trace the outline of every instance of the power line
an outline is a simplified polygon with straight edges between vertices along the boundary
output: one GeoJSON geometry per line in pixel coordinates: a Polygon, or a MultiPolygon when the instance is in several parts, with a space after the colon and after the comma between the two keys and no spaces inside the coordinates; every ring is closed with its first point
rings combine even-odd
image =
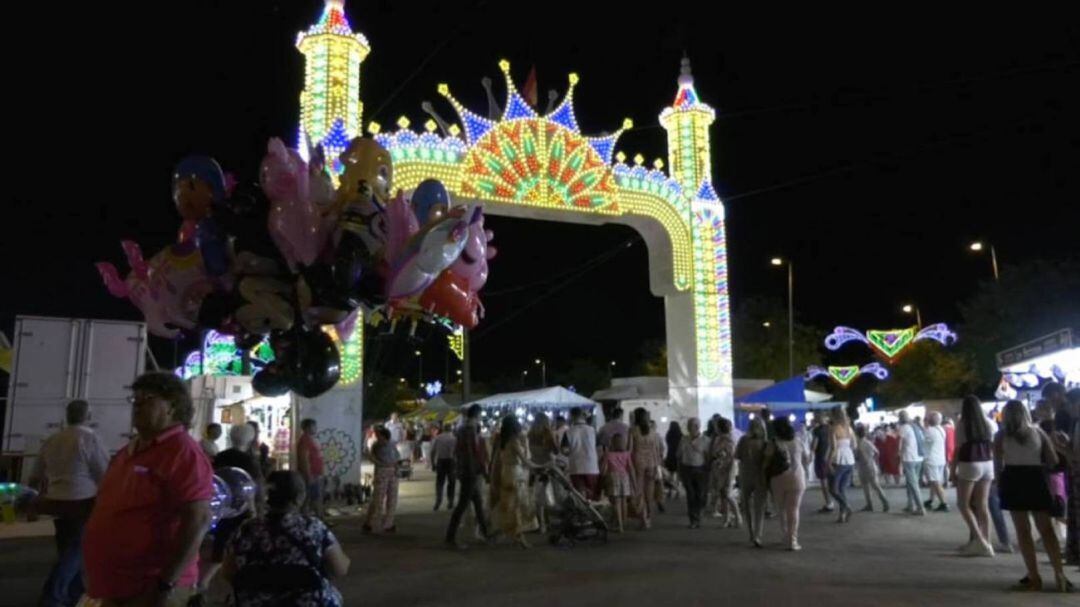
{"type": "Polygon", "coordinates": [[[516,318],[525,312],[554,294],[562,290],[581,277],[614,258],[620,253],[628,249],[641,240],[641,235],[636,235],[618,246],[597,256],[575,271],[570,277],[534,298],[529,303],[516,309],[511,313],[503,317],[497,322],[485,326],[483,330],[471,336],[472,341],[480,339],[492,332],[497,328],[516,318]]]}

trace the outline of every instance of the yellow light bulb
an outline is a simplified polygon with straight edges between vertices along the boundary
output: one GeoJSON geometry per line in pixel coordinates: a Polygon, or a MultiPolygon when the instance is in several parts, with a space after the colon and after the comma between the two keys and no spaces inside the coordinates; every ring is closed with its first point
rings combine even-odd
{"type": "Polygon", "coordinates": [[[504,73],[508,73],[510,68],[510,62],[505,59],[501,59],[498,64],[500,68],[504,73]]]}
{"type": "Polygon", "coordinates": [[[430,133],[432,133],[437,129],[437,125],[433,119],[430,119],[425,122],[425,130],[430,133]]]}
{"type": "Polygon", "coordinates": [[[644,156],[640,153],[635,155],[633,159],[635,164],[636,165],[641,166],[644,161],[644,156]]]}
{"type": "Polygon", "coordinates": [[[656,158],[653,163],[653,167],[658,171],[662,170],[662,169],[664,165],[663,161],[659,158],[656,158]]]}
{"type": "Polygon", "coordinates": [[[616,160],[620,163],[624,163],[627,157],[625,153],[621,151],[618,151],[615,156],[616,160]]]}
{"type": "Polygon", "coordinates": [[[450,92],[448,84],[444,83],[439,83],[437,86],[437,91],[440,95],[445,96],[449,96],[450,92]]]}
{"type": "Polygon", "coordinates": [[[448,130],[451,136],[457,137],[460,133],[461,131],[457,124],[451,124],[448,130]]]}
{"type": "Polygon", "coordinates": [[[624,118],[622,125],[623,130],[627,130],[632,129],[634,124],[632,119],[628,118],[624,118]]]}
{"type": "Polygon", "coordinates": [[[381,131],[381,127],[379,123],[373,121],[369,123],[367,130],[372,136],[377,135],[381,131]]]}
{"type": "Polygon", "coordinates": [[[397,126],[402,129],[406,129],[410,126],[410,122],[407,117],[403,115],[399,118],[397,122],[397,126]]]}
{"type": "Polygon", "coordinates": [[[576,85],[579,81],[579,77],[577,73],[571,72],[568,76],[568,80],[571,85],[576,85]]]}

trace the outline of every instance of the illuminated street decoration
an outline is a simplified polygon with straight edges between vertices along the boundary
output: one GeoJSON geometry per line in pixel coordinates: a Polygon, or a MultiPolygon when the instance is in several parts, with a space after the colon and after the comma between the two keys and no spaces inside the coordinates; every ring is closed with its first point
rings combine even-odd
{"type": "Polygon", "coordinates": [[[298,34],[296,46],[305,57],[304,89],[300,97],[301,115],[299,151],[304,155],[308,146],[323,145],[334,174],[340,173],[338,157],[352,139],[361,135],[363,105],[360,99],[360,66],[370,51],[370,45],[362,34],[353,32],[344,11],[344,0],[326,0],[323,12],[318,22],[306,31],[298,34]]]}
{"type": "MultiPolygon", "coordinates": [[[[214,376],[243,374],[243,352],[237,347],[233,336],[211,330],[206,332],[201,349],[193,351],[187,355],[183,365],[174,371],[180,378],[187,379],[200,375],[210,375],[214,376]]],[[[274,360],[274,354],[269,345],[268,340],[264,339],[248,352],[251,373],[256,372],[268,363],[274,360]]]]}
{"type": "Polygon", "coordinates": [[[852,341],[856,341],[870,345],[867,339],[861,332],[849,327],[841,326],[837,326],[830,335],[825,338],[825,345],[829,350],[834,351],[838,350],[846,344],[852,341]]]}
{"type": "MultiPolygon", "coordinates": [[[[394,164],[394,189],[413,190],[423,179],[438,178],[459,201],[485,203],[487,213],[565,221],[628,223],[644,235],[650,252],[650,285],[655,295],[665,297],[669,325],[668,343],[671,399],[689,415],[732,413],[732,357],[724,207],[713,185],[709,130],[716,112],[699,98],[688,61],[683,61],[673,102],[658,118],[668,137],[667,175],[662,160],[644,167],[644,156],[635,153],[633,165],[626,165],[627,154],[615,150],[620,134],[634,124],[624,118],[608,133],[593,137],[582,134],[574,108],[578,74],[569,74],[567,92],[551,111],[540,113],[523,100],[512,80],[509,61],[498,62],[506,83],[506,97],[497,120],[470,110],[452,94],[448,84],[439,84],[436,89],[455,109],[458,122],[442,129],[407,117],[391,121],[397,127],[369,123],[366,130],[389,151],[394,164]]],[[[334,43],[358,54],[357,72],[347,71],[346,81],[312,74],[312,56],[330,57],[310,40],[320,24],[300,36],[301,51],[311,44],[301,130],[309,133],[313,141],[323,141],[334,128],[327,99],[352,99],[351,86],[359,90],[358,65],[370,50],[367,41],[337,20],[334,43]]],[[[342,118],[342,128],[348,136],[358,134],[360,105],[356,100],[355,120],[342,118]]],[[[326,10],[332,12],[342,4],[331,0],[326,10]]]]}
{"type": "Polygon", "coordinates": [[[332,326],[326,326],[322,329],[332,338],[339,351],[341,359],[341,374],[339,385],[346,386],[354,384],[362,378],[363,372],[363,323],[357,322],[354,330],[347,340],[342,341],[336,329],[332,326]]]}
{"type": "Polygon", "coordinates": [[[856,365],[850,366],[830,366],[826,368],[818,366],[812,366],[808,367],[805,378],[811,380],[820,377],[830,378],[842,387],[846,387],[861,375],[872,375],[880,381],[887,379],[889,375],[888,370],[879,363],[871,363],[860,367],[856,365]]]}
{"type": "Polygon", "coordinates": [[[447,336],[449,347],[450,349],[459,360],[464,360],[464,335],[463,328],[459,325],[455,325],[453,331],[447,336]]]}
{"type": "Polygon", "coordinates": [[[955,343],[958,339],[956,333],[950,330],[946,324],[942,323],[932,325],[928,326],[923,329],[915,336],[914,340],[918,341],[926,339],[931,339],[937,341],[944,346],[949,346],[955,343]]]}
{"type": "Polygon", "coordinates": [[[956,333],[950,330],[946,324],[939,323],[928,326],[917,333],[915,327],[887,330],[869,330],[864,334],[850,327],[838,326],[825,339],[825,347],[834,352],[853,340],[866,344],[890,361],[894,359],[910,345],[916,341],[927,340],[934,340],[945,346],[950,346],[958,340],[956,333]]]}
{"type": "Polygon", "coordinates": [[[867,339],[872,348],[883,355],[889,360],[893,359],[904,349],[914,341],[915,333],[915,327],[910,327],[905,329],[877,330],[867,330],[866,335],[867,339]]]}

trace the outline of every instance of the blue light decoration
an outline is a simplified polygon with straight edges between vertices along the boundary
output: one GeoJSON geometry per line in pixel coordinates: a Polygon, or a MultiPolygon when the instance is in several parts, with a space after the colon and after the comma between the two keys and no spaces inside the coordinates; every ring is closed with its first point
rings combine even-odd
{"type": "Polygon", "coordinates": [[[949,329],[945,323],[938,323],[924,328],[915,336],[914,341],[918,341],[926,339],[931,339],[937,341],[944,346],[949,346],[955,344],[958,338],[957,334],[949,329]]]}
{"type": "Polygon", "coordinates": [[[721,200],[709,180],[703,180],[701,187],[697,194],[697,199],[704,200],[715,202],[719,202],[721,200]]]}
{"type": "Polygon", "coordinates": [[[869,340],[861,332],[849,327],[837,326],[830,335],[825,338],[825,345],[829,350],[834,351],[838,350],[847,343],[853,341],[858,341],[868,345],[870,344],[869,340]]]}
{"type": "Polygon", "coordinates": [[[329,150],[333,150],[338,153],[344,150],[348,145],[351,139],[345,128],[343,120],[339,118],[334,121],[330,130],[327,134],[322,143],[329,150]]]}
{"type": "Polygon", "coordinates": [[[438,380],[423,385],[425,392],[429,398],[436,396],[436,395],[441,394],[443,387],[442,383],[438,380]]]}
{"type": "Polygon", "coordinates": [[[515,91],[511,91],[508,97],[503,119],[507,120],[536,118],[537,114],[519,94],[515,91]]]}

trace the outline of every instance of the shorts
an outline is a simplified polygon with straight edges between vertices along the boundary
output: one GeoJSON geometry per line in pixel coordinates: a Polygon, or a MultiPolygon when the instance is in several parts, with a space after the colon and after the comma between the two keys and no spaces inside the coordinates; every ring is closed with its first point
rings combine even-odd
{"type": "Polygon", "coordinates": [[[946,465],[941,465],[925,464],[925,472],[928,479],[931,483],[936,483],[943,484],[945,481],[945,475],[946,465]]]}
{"type": "Polygon", "coordinates": [[[992,461],[983,461],[981,462],[958,462],[956,475],[959,480],[970,482],[991,481],[995,478],[994,465],[992,461]]]}

